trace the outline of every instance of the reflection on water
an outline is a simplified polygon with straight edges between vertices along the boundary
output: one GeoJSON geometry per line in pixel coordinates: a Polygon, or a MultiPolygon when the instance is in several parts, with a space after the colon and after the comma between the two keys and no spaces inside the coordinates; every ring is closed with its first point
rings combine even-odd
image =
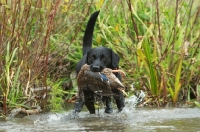
{"type": "Polygon", "coordinates": [[[81,112],[75,120],[72,115],[72,111],[61,113],[51,113],[39,115],[33,115],[22,118],[15,118],[10,121],[0,122],[0,132],[33,132],[72,132],[70,131],[76,132],[80,131],[84,132],[91,131],[97,131],[130,132],[134,131],[141,132],[156,132],[181,131],[185,131],[200,132],[200,124],[199,126],[200,118],[200,109],[196,108],[180,108],[166,109],[162,108],[158,109],[144,109],[134,108],[135,104],[135,96],[126,101],[127,105],[121,113],[105,114],[103,109],[100,110],[100,115],[96,114],[97,115],[91,115],[86,111],[81,112]]]}

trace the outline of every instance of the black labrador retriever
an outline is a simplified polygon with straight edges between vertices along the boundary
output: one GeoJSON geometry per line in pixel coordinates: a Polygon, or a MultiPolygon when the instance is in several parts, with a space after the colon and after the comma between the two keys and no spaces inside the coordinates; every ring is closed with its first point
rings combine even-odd
{"type": "MultiPolygon", "coordinates": [[[[118,68],[118,64],[120,60],[120,57],[114,52],[110,49],[105,47],[102,47],[92,48],[92,42],[93,34],[95,23],[99,13],[99,11],[95,11],[91,16],[87,24],[87,26],[84,34],[83,43],[83,56],[81,60],[78,63],[76,67],[76,70],[77,74],[78,74],[82,66],[87,63],[89,66],[90,64],[90,69],[95,72],[99,72],[103,70],[105,68],[117,69],[118,68]]],[[[90,113],[91,114],[95,114],[94,99],[94,92],[93,92],[86,87],[86,88],[83,89],[84,95],[84,101],[79,98],[75,104],[75,109],[74,107],[75,112],[80,112],[84,104],[85,104],[90,113]]],[[[122,110],[125,105],[124,97],[122,92],[117,89],[111,91],[117,95],[117,96],[114,97],[118,108],[119,113],[122,110]]],[[[113,111],[111,103],[111,97],[107,96],[104,96],[103,99],[106,103],[105,113],[112,113],[113,111]]],[[[119,73],[115,73],[115,74],[119,79],[121,82],[121,77],[119,73]]]]}

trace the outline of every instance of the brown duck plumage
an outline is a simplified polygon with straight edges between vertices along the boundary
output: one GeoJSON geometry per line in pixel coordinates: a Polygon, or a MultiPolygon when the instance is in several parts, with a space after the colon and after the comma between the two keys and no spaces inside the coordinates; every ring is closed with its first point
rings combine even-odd
{"type": "MultiPolygon", "coordinates": [[[[113,70],[108,68],[104,68],[102,72],[92,72],[89,65],[85,64],[86,65],[83,65],[78,75],[77,80],[78,85],[79,89],[79,93],[81,94],[84,87],[87,87],[94,92],[101,95],[107,96],[114,95],[112,91],[110,90],[114,89],[118,89],[122,91],[125,89],[123,85],[119,80],[113,73],[114,72],[120,72],[121,74],[125,74],[120,70],[113,70]]],[[[81,96],[85,96],[83,95],[78,95],[81,96]]]]}
{"type": "Polygon", "coordinates": [[[113,94],[109,85],[107,81],[101,79],[101,76],[99,72],[93,72],[90,70],[90,66],[86,64],[84,65],[83,65],[78,75],[77,80],[78,85],[79,89],[80,90],[81,90],[85,87],[87,87],[94,92],[98,94],[107,95],[107,96],[109,95],[113,95],[113,94]]]}
{"type": "Polygon", "coordinates": [[[124,72],[123,72],[120,70],[113,70],[109,68],[104,68],[101,73],[102,73],[108,78],[110,87],[113,89],[125,90],[125,87],[124,86],[120,81],[113,73],[114,72],[119,72],[123,75],[125,75],[124,72]]]}

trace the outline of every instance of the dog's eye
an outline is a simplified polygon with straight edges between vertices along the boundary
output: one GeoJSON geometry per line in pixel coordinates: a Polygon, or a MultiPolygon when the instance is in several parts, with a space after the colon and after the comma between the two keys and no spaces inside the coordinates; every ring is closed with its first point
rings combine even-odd
{"type": "Polygon", "coordinates": [[[108,59],[105,57],[103,57],[102,60],[105,61],[108,59]]]}
{"type": "Polygon", "coordinates": [[[89,60],[92,61],[94,60],[94,57],[90,57],[89,60]]]}

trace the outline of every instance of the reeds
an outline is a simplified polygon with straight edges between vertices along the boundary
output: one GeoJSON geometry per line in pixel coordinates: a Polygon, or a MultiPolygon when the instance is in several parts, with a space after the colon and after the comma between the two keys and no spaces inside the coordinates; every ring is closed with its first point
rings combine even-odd
{"type": "Polygon", "coordinates": [[[176,104],[181,93],[183,97],[188,95],[180,92],[182,90],[184,91],[190,85],[191,81],[190,75],[194,76],[198,76],[199,72],[195,73],[192,71],[195,70],[196,71],[198,67],[199,61],[195,61],[195,63],[191,64],[191,59],[199,60],[199,52],[194,48],[199,48],[200,37],[199,36],[199,32],[197,28],[200,26],[196,21],[199,21],[200,11],[200,6],[196,0],[188,1],[184,1],[179,0],[173,1],[160,1],[156,0],[149,2],[145,1],[141,2],[126,2],[133,8],[129,11],[134,14],[136,19],[138,23],[132,23],[138,30],[138,35],[142,36],[142,38],[138,43],[137,51],[138,67],[143,69],[143,65],[146,70],[139,73],[146,78],[145,86],[151,93],[155,97],[162,101],[156,103],[158,104],[162,104],[170,99],[165,97],[170,96],[175,104],[176,104]],[[138,14],[134,12],[141,12],[144,14],[149,14],[149,20],[147,21],[141,17],[138,17],[138,14]],[[194,68],[188,68],[193,64],[194,68]],[[144,30],[140,30],[142,26],[144,30]],[[146,7],[146,9],[140,7],[141,4],[141,7],[146,7]],[[144,31],[145,29],[145,33],[141,33],[144,31]]]}
{"type": "MultiPolygon", "coordinates": [[[[168,102],[173,101],[175,105],[180,99],[180,95],[185,96],[189,99],[190,93],[193,93],[198,100],[199,98],[199,89],[200,41],[200,23],[200,5],[198,0],[177,0],[173,1],[169,0],[133,0],[116,0],[111,1],[105,0],[93,1],[89,2],[86,0],[71,0],[67,1],[55,0],[50,1],[42,0],[9,0],[0,2],[0,53],[1,57],[0,62],[0,98],[4,114],[8,111],[7,106],[11,107],[24,106],[29,108],[33,105],[26,104],[32,97],[31,88],[46,87],[51,84],[53,91],[60,88],[57,84],[69,83],[76,77],[70,78],[70,75],[74,69],[76,64],[82,56],[82,40],[83,34],[89,15],[95,11],[101,9],[95,29],[93,47],[98,46],[105,46],[111,48],[120,55],[121,59],[120,64],[120,68],[127,72],[127,77],[123,81],[126,86],[128,91],[133,83],[135,88],[145,90],[148,96],[153,98],[157,105],[164,105],[168,102]]],[[[57,95],[69,94],[66,97],[70,97],[76,92],[75,85],[67,91],[57,90],[61,92],[56,94],[50,93],[54,97],[63,98],[57,95]]],[[[61,105],[49,105],[57,110],[61,105]]],[[[55,104],[57,99],[49,101],[55,104]]],[[[46,101],[42,107],[46,107],[48,100],[46,101]]],[[[34,103],[34,105],[39,105],[39,100],[34,103]]]]}

